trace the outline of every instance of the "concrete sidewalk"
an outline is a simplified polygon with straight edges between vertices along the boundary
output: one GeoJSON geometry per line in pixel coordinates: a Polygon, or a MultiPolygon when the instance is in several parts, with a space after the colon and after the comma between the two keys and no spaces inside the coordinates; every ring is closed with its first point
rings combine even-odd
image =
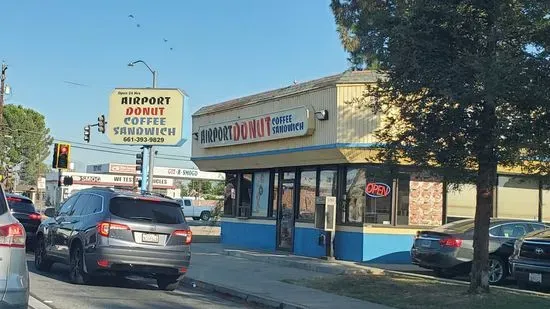
{"type": "Polygon", "coordinates": [[[412,264],[373,264],[356,262],[342,261],[338,260],[328,261],[322,259],[299,256],[278,252],[269,252],[236,248],[224,247],[219,243],[220,249],[228,255],[247,259],[260,262],[295,268],[308,270],[320,273],[333,274],[337,275],[354,273],[358,271],[379,272],[383,270],[411,273],[412,274],[431,274],[430,270],[424,269],[412,264]]]}
{"type": "Polygon", "coordinates": [[[283,279],[302,279],[327,276],[331,276],[335,274],[321,273],[310,270],[293,268],[275,264],[270,264],[228,254],[226,249],[221,244],[209,244],[200,243],[192,245],[192,257],[191,266],[186,277],[185,284],[193,284],[200,288],[224,293],[247,300],[252,303],[256,303],[273,308],[306,308],[327,309],[331,308],[362,309],[392,309],[385,306],[327,293],[320,291],[282,282],[283,279]]]}

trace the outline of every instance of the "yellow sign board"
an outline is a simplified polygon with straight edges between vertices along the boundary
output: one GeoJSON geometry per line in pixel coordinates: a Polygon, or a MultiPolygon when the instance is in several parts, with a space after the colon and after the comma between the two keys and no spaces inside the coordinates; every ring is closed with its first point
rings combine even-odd
{"type": "Polygon", "coordinates": [[[107,136],[113,144],[135,145],[148,145],[179,146],[184,142],[183,133],[184,100],[182,92],[178,89],[154,88],[117,88],[112,92],[109,102],[109,111],[107,127],[107,136]]]}

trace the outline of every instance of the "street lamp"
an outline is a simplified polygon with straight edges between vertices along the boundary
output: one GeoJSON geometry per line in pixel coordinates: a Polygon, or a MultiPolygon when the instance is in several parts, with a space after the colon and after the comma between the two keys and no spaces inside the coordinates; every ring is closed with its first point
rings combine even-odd
{"type": "MultiPolygon", "coordinates": [[[[152,193],[153,189],[154,162],[155,152],[152,145],[147,147],[149,151],[148,174],[147,179],[149,181],[145,181],[144,172],[146,171],[142,171],[142,182],[141,191],[148,191],[152,193]]],[[[152,88],[156,88],[156,78],[157,74],[156,71],[151,68],[147,63],[142,60],[137,60],[128,64],[129,67],[132,67],[139,63],[144,64],[152,74],[153,78],[152,84],[152,88]]]]}
{"type": "Polygon", "coordinates": [[[147,63],[142,60],[138,60],[133,62],[128,63],[128,66],[131,67],[135,66],[137,63],[141,63],[145,65],[152,74],[153,76],[153,88],[156,88],[156,71],[151,68],[147,63]]]}

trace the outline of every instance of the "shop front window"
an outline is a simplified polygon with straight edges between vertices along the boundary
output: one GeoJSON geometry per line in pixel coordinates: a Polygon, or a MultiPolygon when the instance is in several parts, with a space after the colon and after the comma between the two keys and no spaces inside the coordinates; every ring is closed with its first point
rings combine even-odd
{"type": "Polygon", "coordinates": [[[274,218],[278,217],[277,216],[278,206],[279,186],[279,173],[274,173],[273,180],[273,190],[272,195],[273,193],[272,207],[272,211],[271,216],[274,218]]]}
{"type": "Polygon", "coordinates": [[[226,173],[226,177],[224,193],[224,215],[229,216],[235,216],[236,197],[237,185],[238,181],[237,174],[226,173]]]}
{"type": "Polygon", "coordinates": [[[316,171],[302,171],[300,174],[300,189],[299,193],[300,197],[299,202],[299,215],[298,219],[304,221],[309,221],[313,222],[314,218],[317,177],[316,171]]]}
{"type": "Polygon", "coordinates": [[[267,217],[268,213],[269,196],[269,192],[270,172],[254,172],[253,185],[252,216],[257,217],[267,217]]]}
{"type": "Polygon", "coordinates": [[[369,173],[366,184],[365,190],[366,196],[365,223],[382,224],[391,224],[392,194],[393,181],[391,177],[378,176],[377,173],[369,173]]]}
{"type": "Polygon", "coordinates": [[[321,170],[319,174],[319,196],[336,196],[336,190],[337,180],[336,182],[337,175],[337,171],[335,170],[321,170]]]}
{"type": "Polygon", "coordinates": [[[341,220],[345,223],[363,223],[363,211],[365,208],[365,204],[366,200],[365,196],[366,174],[366,168],[349,168],[346,173],[346,186],[345,195],[346,195],[343,215],[341,220]]]}
{"type": "Polygon", "coordinates": [[[406,174],[399,174],[398,185],[397,199],[396,212],[396,225],[409,225],[409,206],[410,184],[410,175],[406,174]]]}
{"type": "Polygon", "coordinates": [[[476,200],[476,184],[462,184],[458,186],[450,186],[447,190],[446,203],[447,201],[447,222],[451,222],[466,218],[474,218],[475,214],[476,200]]]}
{"type": "Polygon", "coordinates": [[[238,210],[237,217],[249,217],[251,212],[252,192],[253,189],[252,184],[253,174],[241,174],[240,183],[238,210]]]}
{"type": "Polygon", "coordinates": [[[501,218],[538,220],[539,189],[538,179],[534,178],[514,176],[499,176],[498,179],[497,204],[497,217],[501,218]]]}

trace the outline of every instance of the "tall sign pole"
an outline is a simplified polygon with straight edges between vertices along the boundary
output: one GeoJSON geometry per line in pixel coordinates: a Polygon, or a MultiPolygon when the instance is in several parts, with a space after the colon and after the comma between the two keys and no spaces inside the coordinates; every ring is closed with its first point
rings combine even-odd
{"type": "MultiPolygon", "coordinates": [[[[151,145],[149,148],[149,160],[148,169],[149,167],[148,174],[148,184],[147,191],[152,192],[153,190],[154,165],[155,153],[154,146],[151,145]]],[[[157,72],[153,70],[152,75],[153,73],[153,86],[152,84],[153,89],[156,88],[157,81],[156,80],[157,76],[157,72]]]]}

